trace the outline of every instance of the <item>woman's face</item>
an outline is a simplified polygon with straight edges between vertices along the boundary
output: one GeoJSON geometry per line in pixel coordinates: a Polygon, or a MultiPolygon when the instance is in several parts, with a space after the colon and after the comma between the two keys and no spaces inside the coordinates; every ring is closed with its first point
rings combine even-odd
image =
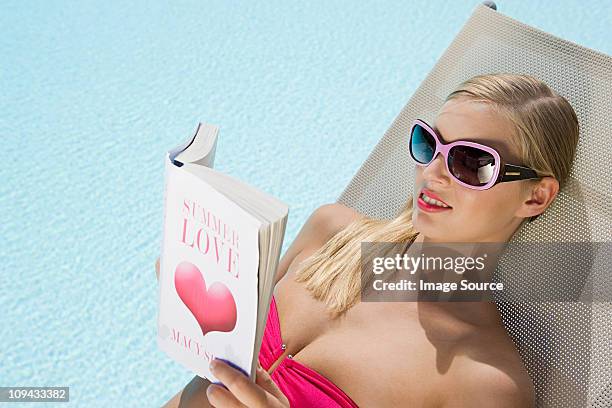
{"type": "MultiPolygon", "coordinates": [[[[519,181],[499,183],[487,190],[474,190],[460,185],[448,174],[443,156],[439,153],[427,167],[416,166],[413,215],[412,219],[414,227],[429,241],[440,242],[507,242],[525,217],[525,201],[529,200],[529,189],[524,189],[526,181],[519,181]],[[420,200],[424,188],[451,208],[432,210],[420,200]]],[[[518,150],[512,138],[513,131],[512,124],[499,114],[495,112],[485,103],[469,101],[465,99],[455,99],[445,103],[432,126],[446,144],[457,140],[468,140],[481,143],[495,148],[507,163],[522,165],[522,161],[518,157],[518,150]]]]}

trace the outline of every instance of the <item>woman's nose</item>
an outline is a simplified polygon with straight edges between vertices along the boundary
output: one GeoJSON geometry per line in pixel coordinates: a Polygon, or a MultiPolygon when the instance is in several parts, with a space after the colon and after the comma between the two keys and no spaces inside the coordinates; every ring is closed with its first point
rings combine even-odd
{"type": "Polygon", "coordinates": [[[437,155],[428,166],[426,166],[422,174],[424,179],[433,184],[446,185],[451,183],[450,177],[447,171],[444,157],[439,152],[437,155]]]}

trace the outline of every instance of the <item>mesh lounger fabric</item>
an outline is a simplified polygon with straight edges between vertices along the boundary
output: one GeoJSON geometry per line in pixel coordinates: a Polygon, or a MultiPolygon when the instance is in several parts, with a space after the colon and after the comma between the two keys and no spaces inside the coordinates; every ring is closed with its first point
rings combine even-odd
{"type": "MultiPolygon", "coordinates": [[[[408,152],[408,133],[412,120],[418,117],[432,121],[446,96],[462,81],[477,74],[501,72],[524,73],[540,78],[569,101],[576,111],[580,124],[580,140],[570,180],[546,213],[520,230],[513,238],[513,242],[567,242],[612,241],[612,181],[608,164],[612,162],[610,107],[612,103],[612,57],[561,39],[510,18],[480,4],[463,28],[389,128],[337,201],[372,217],[388,219],[395,217],[412,193],[415,166],[408,152]]],[[[612,306],[608,295],[605,302],[547,302],[516,303],[496,302],[506,327],[518,348],[536,387],[538,407],[584,407],[597,408],[612,407],[612,306]]],[[[517,268],[511,268],[513,259],[502,259],[499,270],[504,270],[502,281],[517,282],[525,278],[517,268]]],[[[594,281],[609,280],[609,271],[594,272],[585,267],[585,278],[594,281]]],[[[551,279],[533,276],[530,282],[550,290],[551,279]]],[[[532,262],[541,262],[541,270],[547,269],[547,260],[539,260],[535,254],[526,254],[532,262]]]]}

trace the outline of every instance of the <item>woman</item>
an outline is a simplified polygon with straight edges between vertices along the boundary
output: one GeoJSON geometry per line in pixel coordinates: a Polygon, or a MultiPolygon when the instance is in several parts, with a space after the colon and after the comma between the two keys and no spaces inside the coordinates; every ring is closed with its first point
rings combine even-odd
{"type": "Polygon", "coordinates": [[[255,383],[221,361],[213,362],[215,374],[228,389],[196,377],[165,406],[264,407],[355,407],[534,407],[534,388],[519,355],[502,324],[498,310],[493,302],[360,302],[360,242],[508,242],[524,223],[534,219],[549,207],[568,176],[578,142],[578,120],[569,103],[537,79],[526,75],[494,74],[470,78],[449,95],[435,121],[435,128],[417,120],[409,136],[412,157],[417,161],[413,193],[402,212],[393,220],[372,220],[341,204],[323,205],[312,214],[280,262],[263,345],[255,383]],[[504,178],[490,170],[506,162],[504,178]],[[270,348],[282,340],[282,347],[277,355],[270,354],[270,348]],[[450,153],[443,148],[450,143],[460,147],[450,153]]]}

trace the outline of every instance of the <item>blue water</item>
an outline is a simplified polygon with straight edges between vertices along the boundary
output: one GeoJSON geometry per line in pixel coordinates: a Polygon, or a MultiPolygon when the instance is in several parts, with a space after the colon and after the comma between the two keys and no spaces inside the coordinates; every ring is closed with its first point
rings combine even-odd
{"type": "MultiPolygon", "coordinates": [[[[163,159],[165,151],[187,137],[201,119],[221,126],[216,167],[279,197],[291,206],[284,249],[290,244],[307,216],[320,204],[334,202],[379,139],[472,12],[477,1],[366,2],[362,1],[276,2],[192,1],[1,1],[0,16],[0,135],[3,163],[0,167],[0,386],[70,386],[71,405],[88,407],[123,406],[159,406],[177,392],[193,375],[159,351],[155,343],[157,289],[153,264],[159,252],[162,215],[163,159]]],[[[608,54],[612,53],[611,8],[607,1],[591,7],[581,1],[498,1],[501,12],[549,32],[608,54]]]]}

